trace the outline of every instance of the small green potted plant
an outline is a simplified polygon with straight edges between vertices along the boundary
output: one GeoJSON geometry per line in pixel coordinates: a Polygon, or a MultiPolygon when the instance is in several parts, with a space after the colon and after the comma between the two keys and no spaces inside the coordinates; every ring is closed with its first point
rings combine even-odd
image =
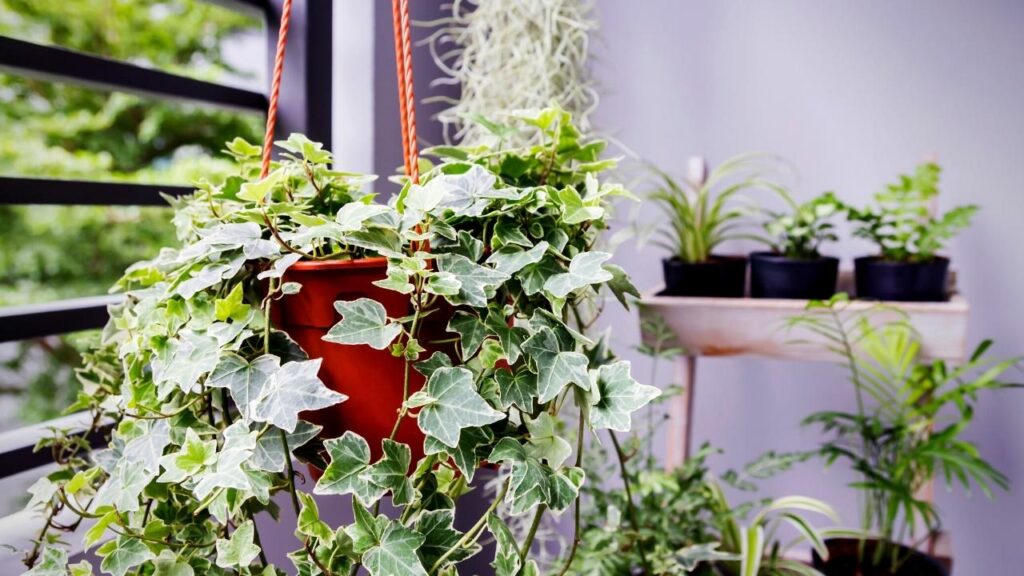
{"type": "Polygon", "coordinates": [[[929,162],[918,166],[912,175],[901,175],[897,183],[889,184],[885,190],[875,195],[876,206],[863,209],[849,209],[849,220],[857,225],[855,235],[876,243],[880,252],[876,255],[860,257],[855,260],[856,297],[894,301],[944,301],[948,299],[948,281],[949,259],[938,254],[946,242],[967,226],[979,207],[972,205],[959,206],[938,217],[934,216],[931,209],[939,193],[938,185],[941,169],[937,164],[929,162]]]}
{"type": "Polygon", "coordinates": [[[657,245],[673,254],[663,260],[665,295],[742,298],[745,292],[747,260],[745,256],[721,254],[715,251],[722,243],[732,239],[755,238],[746,228],[752,224],[748,219],[754,212],[754,206],[742,202],[744,194],[754,189],[765,187],[760,175],[764,155],[750,154],[731,158],[709,172],[706,161],[700,157],[690,158],[688,180],[679,182],[663,172],[658,172],[662,184],[648,196],[660,206],[667,216],[667,225],[656,229],[657,245]]]}
{"type": "Polygon", "coordinates": [[[831,191],[802,204],[797,203],[781,188],[779,194],[785,198],[791,210],[787,212],[769,212],[770,220],[764,224],[772,250],[763,252],[755,252],[750,255],[751,271],[751,296],[755,298],[827,299],[835,293],[839,262],[838,258],[823,255],[818,251],[822,243],[837,240],[833,224],[827,220],[843,210],[843,204],[831,191]]]}
{"type": "Polygon", "coordinates": [[[942,361],[925,362],[919,359],[920,343],[909,323],[900,317],[877,325],[878,312],[898,313],[886,307],[867,311],[847,320],[839,314],[848,301],[842,294],[825,303],[812,303],[805,314],[791,320],[791,326],[808,329],[834,343],[854,387],[857,411],[830,410],[809,416],[803,424],[819,426],[826,439],[813,453],[829,464],[845,460],[860,477],[851,485],[862,493],[862,531],[869,536],[826,539],[829,558],[815,557],[815,566],[827,576],[869,575],[880,576],[948,576],[945,563],[917,548],[936,537],[941,524],[939,512],[923,491],[940,474],[950,490],[958,483],[967,491],[973,484],[991,498],[995,488],[1008,488],[1008,479],[981,456],[977,447],[962,437],[974,415],[974,408],[980,394],[1011,386],[998,378],[1018,360],[994,361],[983,357],[991,342],[983,342],[964,365],[953,367],[942,361]]]}

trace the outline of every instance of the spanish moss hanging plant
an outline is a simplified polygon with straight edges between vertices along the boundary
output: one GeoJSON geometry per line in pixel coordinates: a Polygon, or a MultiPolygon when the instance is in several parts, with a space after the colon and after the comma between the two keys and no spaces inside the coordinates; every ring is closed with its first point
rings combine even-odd
{"type": "MultiPolygon", "coordinates": [[[[445,125],[445,140],[465,145],[492,144],[497,140],[492,127],[478,120],[482,118],[493,118],[506,111],[541,108],[557,105],[570,112],[582,130],[589,131],[589,116],[598,104],[598,97],[587,62],[591,36],[598,28],[591,1],[585,0],[521,0],[514,2],[501,2],[493,0],[455,0],[451,5],[451,16],[428,24],[437,27],[428,40],[432,56],[447,78],[436,80],[435,84],[458,85],[462,91],[458,100],[442,97],[430,99],[451,104],[436,116],[445,125]]],[[[502,135],[506,144],[536,143],[536,134],[529,131],[502,135]]]]}

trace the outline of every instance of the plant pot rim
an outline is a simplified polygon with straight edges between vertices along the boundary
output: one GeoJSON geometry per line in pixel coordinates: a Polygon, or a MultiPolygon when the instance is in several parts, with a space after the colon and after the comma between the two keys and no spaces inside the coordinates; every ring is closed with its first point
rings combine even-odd
{"type": "Polygon", "coordinates": [[[302,271],[335,270],[352,269],[387,268],[387,258],[381,256],[356,259],[309,260],[300,260],[291,266],[291,270],[302,271]]]}
{"type": "Polygon", "coordinates": [[[931,260],[910,262],[886,260],[880,255],[869,255],[855,258],[853,263],[870,263],[874,265],[885,266],[910,266],[938,264],[951,261],[949,257],[938,255],[934,256],[931,260]]]}
{"type": "Polygon", "coordinates": [[[802,259],[804,258],[791,258],[777,252],[767,251],[750,252],[749,258],[752,260],[757,259],[784,262],[814,263],[829,262],[836,262],[840,259],[837,257],[819,254],[816,258],[802,259]]]}
{"type": "Polygon", "coordinates": [[[711,254],[708,259],[700,262],[688,262],[684,261],[677,256],[666,257],[662,259],[663,262],[687,265],[698,265],[724,263],[737,263],[741,261],[746,262],[748,259],[747,255],[737,254],[711,254]]]}

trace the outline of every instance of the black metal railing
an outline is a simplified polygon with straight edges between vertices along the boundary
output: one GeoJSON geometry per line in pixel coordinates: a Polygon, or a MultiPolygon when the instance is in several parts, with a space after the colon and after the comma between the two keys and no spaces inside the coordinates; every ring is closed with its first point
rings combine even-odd
{"type": "MultiPolygon", "coordinates": [[[[0,71],[100,89],[143,94],[165,100],[186,100],[212,106],[255,112],[265,112],[267,100],[265,94],[204,81],[60,48],[50,47],[0,36],[0,71]]],[[[328,0],[294,0],[279,113],[278,133],[301,131],[330,148],[331,116],[332,1],[328,0]]],[[[0,177],[0,205],[167,205],[160,194],[179,195],[192,192],[190,187],[94,181],[40,179],[24,177],[0,177]]],[[[25,340],[102,327],[108,319],[107,306],[119,302],[119,296],[98,296],[63,300],[42,304],[0,308],[0,342],[25,340]]],[[[0,462],[6,476],[32,469],[49,461],[45,452],[31,457],[33,445],[47,428],[46,424],[2,434],[7,440],[0,448],[0,462]]],[[[282,0],[207,0],[236,10],[257,11],[263,16],[267,33],[268,57],[273,59],[282,0]]],[[[265,63],[270,70],[272,61],[265,63]]]]}

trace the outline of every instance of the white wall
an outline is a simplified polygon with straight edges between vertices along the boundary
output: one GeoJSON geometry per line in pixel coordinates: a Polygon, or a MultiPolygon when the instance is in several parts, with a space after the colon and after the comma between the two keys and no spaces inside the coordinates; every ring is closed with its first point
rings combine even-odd
{"type": "MultiPolygon", "coordinates": [[[[645,2],[598,1],[604,39],[597,43],[597,71],[605,87],[597,124],[669,171],[683,172],[687,155],[704,154],[714,162],[743,151],[764,150],[782,154],[800,166],[805,195],[833,189],[852,202],[863,203],[884,184],[928,154],[936,153],[944,167],[942,207],[973,201],[984,207],[973,228],[961,236],[950,250],[972,309],[970,339],[995,338],[995,355],[1007,356],[1024,352],[1024,310],[1015,296],[1024,276],[1020,238],[1024,174],[1024,1],[1000,0],[980,2],[863,0],[839,3],[816,0],[775,0],[771,2],[649,0],[645,2]]],[[[787,450],[814,446],[815,433],[800,429],[798,422],[814,410],[847,406],[851,396],[840,373],[829,366],[738,359],[700,360],[695,435],[727,450],[715,467],[738,466],[768,449],[787,450]]],[[[979,496],[940,493],[938,502],[953,536],[958,575],[1019,573],[1024,488],[1024,392],[1005,392],[982,400],[969,436],[992,462],[1018,482],[1016,489],[992,503],[979,496]]],[[[842,485],[850,476],[837,469],[826,473],[814,462],[765,485],[769,494],[803,493],[823,497],[839,505],[847,522],[856,523],[855,497],[842,485]]],[[[622,247],[617,258],[643,289],[660,283],[659,253],[622,247]]],[[[611,313],[606,320],[616,326],[621,350],[636,342],[635,318],[629,313],[611,313]]],[[[847,258],[867,251],[865,244],[847,242],[832,251],[847,258]]],[[[636,357],[638,374],[647,374],[644,360],[636,357]]],[[[656,212],[644,206],[643,218],[656,212]]]]}

